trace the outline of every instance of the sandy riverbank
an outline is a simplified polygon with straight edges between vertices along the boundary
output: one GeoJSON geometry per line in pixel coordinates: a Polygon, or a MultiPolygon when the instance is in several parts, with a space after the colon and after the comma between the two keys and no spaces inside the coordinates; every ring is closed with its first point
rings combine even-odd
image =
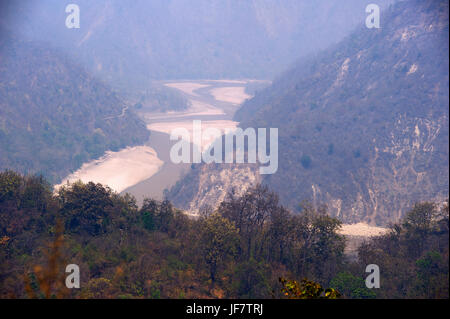
{"type": "Polygon", "coordinates": [[[181,82],[177,83],[168,83],[164,84],[165,86],[177,89],[187,94],[198,97],[199,95],[195,93],[195,91],[202,88],[208,87],[211,85],[191,82],[181,82]]]}
{"type": "MultiPolygon", "coordinates": [[[[226,129],[234,130],[239,123],[229,120],[236,106],[250,96],[245,93],[245,87],[237,84],[245,84],[249,81],[231,80],[210,81],[212,82],[200,81],[170,82],[163,85],[177,89],[189,100],[191,105],[189,109],[180,112],[152,113],[138,112],[142,119],[147,122],[147,128],[153,132],[146,146],[129,147],[118,152],[107,152],[100,158],[84,164],[80,169],[63,179],[62,185],[55,185],[55,189],[66,183],[80,180],[84,182],[92,181],[106,185],[118,192],[129,191],[140,199],[149,196],[161,197],[164,189],[173,185],[180,177],[183,171],[191,166],[176,165],[170,162],[169,155],[170,148],[175,142],[170,141],[168,136],[174,128],[185,127],[191,135],[191,142],[193,142],[193,119],[202,120],[202,132],[208,128],[217,128],[224,134],[226,129]],[[156,153],[155,148],[162,152],[160,155],[156,153]]],[[[202,151],[206,150],[214,141],[214,137],[209,136],[202,140],[202,151]]]]}
{"type": "Polygon", "coordinates": [[[214,116],[225,115],[224,111],[209,104],[196,100],[190,99],[191,106],[188,110],[180,112],[168,112],[164,113],[142,114],[140,115],[147,121],[161,120],[170,119],[183,118],[187,117],[206,116],[214,116]]]}
{"type": "Polygon", "coordinates": [[[147,146],[137,146],[127,148],[116,152],[108,151],[105,155],[98,159],[84,164],[81,168],[68,176],[63,180],[62,184],[55,185],[55,190],[68,182],[71,183],[80,180],[85,183],[90,181],[107,185],[116,192],[120,192],[125,189],[140,182],[149,178],[156,173],[164,163],[158,157],[156,152],[151,148],[147,146]]]}
{"type": "Polygon", "coordinates": [[[251,98],[252,96],[247,94],[245,91],[245,87],[221,87],[219,88],[215,88],[210,90],[210,92],[214,97],[217,101],[221,101],[238,105],[241,104],[247,99],[251,98]]]}
{"type": "Polygon", "coordinates": [[[340,234],[350,236],[359,236],[366,237],[379,236],[384,234],[389,230],[386,228],[378,227],[369,225],[364,223],[357,223],[355,224],[343,224],[341,229],[339,232],[340,234]]]}
{"type": "MultiPolygon", "coordinates": [[[[184,128],[190,133],[190,138],[189,142],[194,142],[193,137],[193,120],[186,120],[188,121],[170,122],[166,122],[154,123],[147,125],[147,129],[154,131],[165,133],[169,135],[171,134],[171,132],[177,128],[184,128]]],[[[234,121],[228,120],[213,120],[211,121],[201,121],[201,128],[203,132],[209,128],[215,128],[220,130],[224,135],[226,130],[234,131],[239,123],[234,121]]],[[[204,136],[201,142],[201,149],[203,153],[206,149],[210,146],[214,140],[214,138],[210,136],[204,136]]]]}

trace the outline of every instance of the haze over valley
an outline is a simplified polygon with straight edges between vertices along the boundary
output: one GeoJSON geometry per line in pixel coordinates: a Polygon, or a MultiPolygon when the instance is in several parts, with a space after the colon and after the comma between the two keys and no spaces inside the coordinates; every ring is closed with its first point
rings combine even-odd
{"type": "MultiPolygon", "coordinates": [[[[78,180],[85,182],[91,181],[107,185],[117,192],[128,192],[137,197],[139,204],[146,196],[163,200],[163,191],[173,186],[180,176],[187,171],[190,165],[178,164],[171,163],[169,156],[170,147],[175,143],[168,140],[172,130],[182,127],[189,130],[192,137],[192,120],[202,120],[202,128],[214,127],[223,130],[236,128],[238,123],[231,120],[234,112],[242,102],[251,97],[245,91],[246,85],[250,80],[235,81],[231,80],[211,81],[204,80],[197,82],[188,81],[163,83],[162,85],[177,89],[189,103],[189,108],[182,111],[156,112],[147,110],[145,104],[136,112],[145,122],[151,137],[144,145],[123,149],[117,152],[108,152],[105,156],[83,164],[81,168],[62,179],[62,184],[55,186],[58,188],[68,183],[72,183],[78,180]],[[156,183],[152,178],[156,173],[156,183]]],[[[205,151],[214,139],[210,138],[202,141],[202,151],[205,151]]],[[[258,81],[263,85],[268,81],[258,81]]]]}
{"type": "Polygon", "coordinates": [[[448,298],[449,96],[449,3],[443,0],[278,0],[78,0],[71,4],[57,0],[1,1],[0,6],[0,298],[108,298],[231,299],[448,298]],[[72,289],[58,277],[66,264],[76,265],[82,274],[80,287],[72,289]],[[382,268],[382,284],[365,280],[368,265],[382,268]]]}

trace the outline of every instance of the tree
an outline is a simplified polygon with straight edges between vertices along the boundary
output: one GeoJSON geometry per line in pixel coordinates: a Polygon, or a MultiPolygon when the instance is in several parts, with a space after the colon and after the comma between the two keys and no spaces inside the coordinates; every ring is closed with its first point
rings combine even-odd
{"type": "Polygon", "coordinates": [[[61,252],[64,240],[63,229],[61,222],[59,220],[56,226],[55,237],[49,248],[50,248],[46,255],[48,259],[46,266],[35,265],[32,272],[24,276],[25,282],[25,289],[30,299],[31,298],[67,298],[70,292],[64,285],[65,274],[64,272],[65,266],[64,257],[61,252]]]}
{"type": "Polygon", "coordinates": [[[377,264],[384,273],[382,281],[383,289],[377,290],[377,297],[384,298],[403,298],[407,297],[420,298],[448,298],[448,223],[446,207],[439,213],[434,203],[424,202],[415,205],[398,224],[391,225],[391,231],[384,235],[377,237],[362,245],[358,248],[359,262],[359,268],[363,269],[367,264],[377,264]]]}
{"type": "Polygon", "coordinates": [[[275,260],[282,263],[286,262],[286,258],[288,251],[295,236],[293,233],[294,229],[292,221],[292,217],[290,212],[282,207],[280,207],[271,214],[270,223],[268,227],[269,247],[269,257],[271,260],[275,260]]]}
{"type": "Polygon", "coordinates": [[[202,225],[200,238],[201,242],[203,257],[209,269],[210,277],[212,284],[214,284],[219,265],[222,265],[230,256],[234,256],[236,253],[239,240],[238,233],[233,223],[218,213],[214,213],[205,219],[202,225]]]}
{"type": "Polygon", "coordinates": [[[218,209],[222,214],[226,218],[233,222],[238,230],[241,241],[240,248],[240,255],[247,260],[251,258],[258,259],[264,247],[265,231],[264,227],[268,221],[270,216],[279,209],[278,202],[278,196],[267,188],[267,186],[258,185],[250,188],[240,197],[235,197],[233,193],[229,193],[227,200],[221,203],[218,209]]]}
{"type": "Polygon", "coordinates": [[[269,273],[268,265],[263,262],[258,262],[252,258],[248,261],[245,261],[239,264],[233,271],[232,279],[233,281],[232,287],[233,295],[238,298],[251,299],[266,298],[270,296],[270,286],[267,278],[269,273]]]}
{"type": "Polygon", "coordinates": [[[427,202],[422,203],[416,203],[413,209],[408,212],[405,217],[402,225],[405,230],[405,236],[410,254],[417,257],[421,255],[426,245],[427,240],[433,228],[433,223],[438,215],[435,204],[427,202]]]}
{"type": "Polygon", "coordinates": [[[145,199],[142,207],[140,211],[141,217],[144,227],[148,230],[158,230],[163,232],[168,233],[174,220],[175,216],[175,210],[172,205],[170,201],[166,200],[159,202],[155,200],[151,199],[145,199]]]}
{"type": "Polygon", "coordinates": [[[311,166],[312,160],[310,156],[308,155],[302,155],[301,159],[300,160],[300,161],[302,165],[305,169],[309,169],[311,166]]]}
{"type": "Polygon", "coordinates": [[[448,265],[448,257],[446,263],[440,253],[435,251],[430,251],[422,258],[416,261],[417,277],[415,292],[418,296],[430,298],[448,298],[449,294],[448,287],[448,282],[449,278],[448,274],[449,270],[448,265]]]}
{"type": "Polygon", "coordinates": [[[158,210],[159,210],[158,204],[155,200],[146,198],[147,199],[144,199],[142,207],[140,211],[141,216],[143,225],[146,230],[152,231],[156,229],[156,215],[158,214],[158,210]]]}
{"type": "Polygon", "coordinates": [[[347,298],[360,299],[369,299],[376,298],[376,295],[374,291],[367,288],[365,285],[364,279],[361,277],[356,277],[347,271],[339,273],[332,279],[330,283],[330,287],[335,289],[341,293],[347,298]]]}
{"type": "Polygon", "coordinates": [[[108,187],[104,187],[100,184],[96,184],[92,182],[85,184],[78,182],[68,186],[61,188],[58,193],[61,205],[61,212],[66,220],[66,229],[72,232],[80,233],[86,232],[91,235],[97,235],[106,231],[106,227],[109,215],[107,209],[112,207],[111,195],[112,191],[108,187]]]}
{"type": "Polygon", "coordinates": [[[19,188],[23,181],[23,177],[19,174],[9,170],[4,171],[0,173],[0,202],[10,199],[16,198],[19,192],[19,188]]]}
{"type": "Polygon", "coordinates": [[[282,287],[281,291],[286,298],[291,299],[337,299],[341,297],[341,295],[336,289],[330,288],[325,289],[318,283],[304,279],[299,282],[292,280],[288,280],[284,278],[280,277],[279,280],[283,287],[282,287]]]}
{"type": "Polygon", "coordinates": [[[166,200],[164,200],[161,204],[159,209],[159,213],[157,217],[158,225],[159,230],[163,232],[168,232],[170,228],[170,224],[171,224],[174,218],[174,210],[172,205],[170,201],[166,200]]]}
{"type": "Polygon", "coordinates": [[[341,225],[340,221],[327,215],[327,206],[322,206],[317,209],[307,202],[301,203],[301,213],[292,217],[293,229],[295,236],[295,248],[292,252],[291,259],[292,267],[297,270],[297,275],[309,278],[319,278],[328,282],[335,274],[343,262],[345,243],[345,238],[337,233],[341,225]]]}

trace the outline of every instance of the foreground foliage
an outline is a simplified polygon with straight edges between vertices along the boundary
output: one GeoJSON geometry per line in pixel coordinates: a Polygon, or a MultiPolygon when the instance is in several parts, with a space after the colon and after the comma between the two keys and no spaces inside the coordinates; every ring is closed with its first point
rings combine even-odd
{"type": "Polygon", "coordinates": [[[327,215],[326,207],[316,208],[305,202],[300,213],[292,213],[279,204],[277,195],[260,185],[250,189],[240,198],[230,193],[216,211],[205,211],[198,219],[189,218],[167,201],[146,200],[140,209],[131,195],[119,195],[99,184],[78,182],[53,193],[52,187],[41,177],[21,175],[11,171],[0,172],[0,298],[273,298],[448,298],[448,205],[442,210],[432,203],[418,203],[399,224],[392,225],[389,233],[360,245],[358,260],[349,260],[344,254],[345,238],[338,233],[340,221],[327,215]],[[366,264],[379,264],[381,271],[381,289],[367,289],[364,284],[366,264]],[[65,268],[69,263],[80,266],[81,288],[68,290],[64,285],[65,268]]]}

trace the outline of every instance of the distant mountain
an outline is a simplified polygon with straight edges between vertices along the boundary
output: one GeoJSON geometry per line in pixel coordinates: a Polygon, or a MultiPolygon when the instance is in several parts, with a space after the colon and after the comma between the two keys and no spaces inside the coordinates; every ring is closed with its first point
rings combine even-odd
{"type": "Polygon", "coordinates": [[[60,52],[48,48],[45,44],[33,42],[22,42],[5,36],[0,39],[0,171],[7,168],[29,173],[42,173],[53,182],[59,182],[61,178],[71,171],[80,167],[83,162],[100,156],[107,150],[117,150],[126,146],[139,144],[145,142],[149,135],[144,123],[135,115],[123,100],[104,84],[90,75],[83,69],[60,52]]]}
{"type": "MultiPolygon", "coordinates": [[[[283,74],[269,87],[244,104],[234,117],[242,128],[275,127],[279,129],[279,168],[275,174],[261,176],[254,170],[254,175],[279,193],[283,203],[295,209],[302,200],[311,200],[316,204],[327,203],[331,214],[348,223],[363,221],[373,224],[383,225],[398,220],[416,201],[429,200],[443,201],[448,197],[449,187],[449,110],[449,98],[448,1],[400,1],[389,10],[381,12],[381,29],[367,29],[364,24],[342,42],[318,54],[300,60],[296,66],[283,74]]],[[[168,198],[175,201],[178,207],[196,211],[212,196],[208,192],[215,191],[217,199],[221,190],[241,186],[232,184],[233,178],[211,178],[222,175],[220,169],[230,175],[230,170],[217,164],[216,173],[211,172],[214,167],[198,167],[166,194],[168,198]],[[191,180],[202,181],[202,189],[196,192],[191,180]]]]}
{"type": "Polygon", "coordinates": [[[294,207],[304,198],[326,203],[334,214],[349,222],[364,221],[379,224],[398,219],[415,201],[433,198],[441,201],[448,197],[449,187],[449,109],[449,94],[448,1],[413,0],[398,2],[393,9],[382,13],[380,29],[361,28],[335,47],[302,62],[284,74],[267,89],[245,104],[235,115],[242,127],[278,127],[280,136],[279,170],[276,174],[264,177],[264,182],[279,191],[284,202],[294,207]]]}
{"type": "MultiPolygon", "coordinates": [[[[260,0],[238,1],[210,0],[135,0],[131,1],[113,0],[79,0],[75,2],[80,8],[80,29],[69,29],[65,27],[67,2],[56,0],[35,1],[8,1],[4,6],[3,23],[16,33],[33,40],[45,41],[63,50],[103,79],[115,85],[146,87],[151,79],[216,78],[268,78],[284,69],[297,58],[326,47],[341,39],[366,18],[365,9],[370,0],[260,0]]],[[[378,0],[378,4],[383,8],[395,0],[378,0]]]]}

